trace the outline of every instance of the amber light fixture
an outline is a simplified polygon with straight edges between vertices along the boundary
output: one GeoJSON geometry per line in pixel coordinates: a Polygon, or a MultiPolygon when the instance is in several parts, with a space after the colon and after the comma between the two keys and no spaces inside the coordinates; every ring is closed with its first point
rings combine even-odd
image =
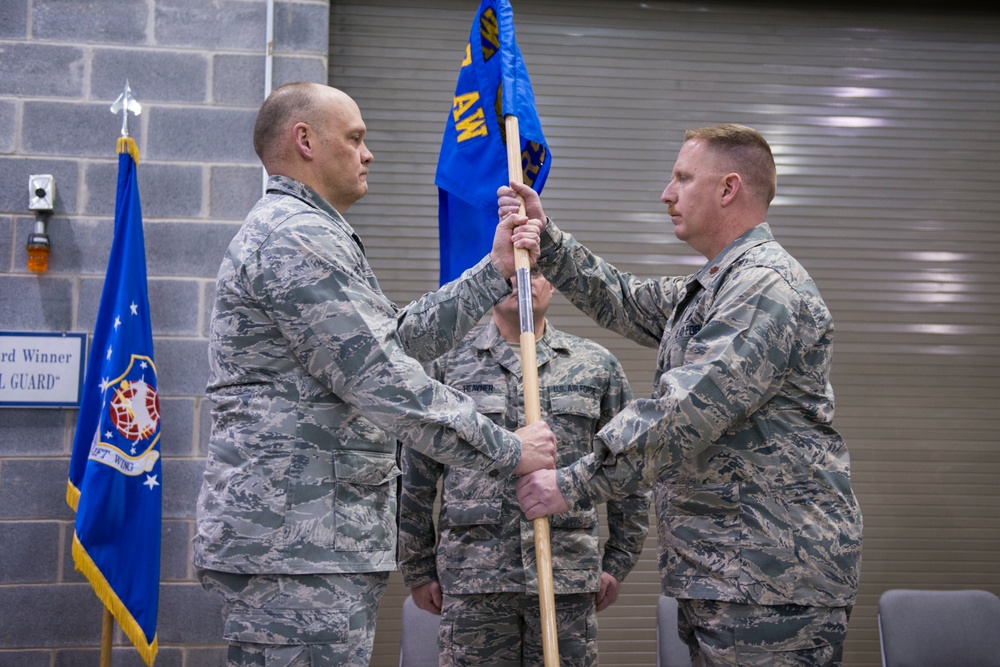
{"type": "Polygon", "coordinates": [[[36,212],[36,220],[28,239],[27,246],[28,260],[27,265],[30,272],[41,273],[47,271],[49,254],[51,247],[49,236],[47,232],[47,225],[53,209],[55,194],[54,176],[47,174],[29,176],[29,209],[36,212]]]}

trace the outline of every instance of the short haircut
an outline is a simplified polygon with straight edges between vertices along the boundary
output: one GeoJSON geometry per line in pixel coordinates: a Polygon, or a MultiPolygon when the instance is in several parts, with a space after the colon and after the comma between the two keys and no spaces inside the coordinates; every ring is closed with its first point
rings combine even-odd
{"type": "Polygon", "coordinates": [[[776,194],[776,169],[774,159],[769,144],[757,130],[746,126],[735,124],[721,124],[686,131],[684,136],[685,142],[695,139],[702,140],[713,152],[729,160],[728,168],[740,175],[752,192],[765,198],[765,203],[770,204],[776,194]]]}
{"type": "Polygon", "coordinates": [[[292,82],[284,85],[274,90],[267,98],[260,108],[255,123],[253,135],[254,150],[262,161],[266,161],[273,156],[277,148],[276,143],[289,120],[305,120],[310,122],[314,120],[317,97],[317,84],[309,82],[292,82]]]}

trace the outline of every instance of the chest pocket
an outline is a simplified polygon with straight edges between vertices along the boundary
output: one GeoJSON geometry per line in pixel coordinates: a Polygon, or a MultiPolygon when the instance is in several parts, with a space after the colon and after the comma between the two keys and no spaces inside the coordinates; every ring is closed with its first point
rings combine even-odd
{"type": "Polygon", "coordinates": [[[690,340],[699,333],[705,320],[704,309],[708,307],[708,299],[705,292],[698,283],[694,282],[687,287],[687,293],[677,305],[672,315],[672,324],[669,333],[663,340],[659,356],[659,364],[661,373],[680,366],[685,363],[686,354],[690,340]]]}
{"type": "Polygon", "coordinates": [[[591,451],[593,436],[600,418],[600,402],[595,394],[583,392],[549,392],[547,411],[543,416],[557,437],[557,466],[562,467],[568,465],[591,451]]]}

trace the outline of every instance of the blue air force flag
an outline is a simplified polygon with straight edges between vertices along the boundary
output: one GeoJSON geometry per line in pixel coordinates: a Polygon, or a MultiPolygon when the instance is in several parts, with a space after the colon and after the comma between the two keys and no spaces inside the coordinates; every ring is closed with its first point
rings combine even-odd
{"type": "Polygon", "coordinates": [[[497,222],[497,188],[509,182],[504,115],[513,115],[518,118],[524,183],[541,192],[551,164],[551,157],[542,132],[527,71],[515,39],[513,12],[508,0],[482,0],[473,21],[442,143],[435,180],[439,193],[440,283],[448,282],[476,263],[490,250],[497,222]]]}
{"type": "Polygon", "coordinates": [[[124,136],[118,140],[119,164],[114,234],[98,315],[94,329],[70,463],[67,501],[76,512],[72,551],[76,569],[82,572],[147,664],[152,665],[157,649],[156,625],[159,587],[161,510],[160,413],[149,310],[142,220],[136,176],[138,153],[133,139],[124,136]]]}

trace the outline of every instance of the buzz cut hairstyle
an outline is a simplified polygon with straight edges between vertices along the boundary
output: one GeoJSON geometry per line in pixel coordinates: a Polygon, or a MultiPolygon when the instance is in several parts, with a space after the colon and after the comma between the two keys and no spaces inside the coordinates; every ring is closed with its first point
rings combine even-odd
{"type": "Polygon", "coordinates": [[[732,167],[746,182],[752,192],[765,197],[766,203],[770,204],[776,193],[776,168],[772,152],[769,145],[760,132],[750,127],[737,124],[721,124],[712,126],[686,130],[684,137],[685,142],[695,139],[703,141],[714,151],[730,160],[732,167]]]}
{"type": "Polygon", "coordinates": [[[310,82],[293,82],[281,86],[273,91],[262,105],[257,115],[253,132],[253,144],[255,152],[261,160],[267,159],[267,154],[272,150],[286,123],[290,120],[308,120],[312,125],[317,97],[317,84],[310,82]]]}

